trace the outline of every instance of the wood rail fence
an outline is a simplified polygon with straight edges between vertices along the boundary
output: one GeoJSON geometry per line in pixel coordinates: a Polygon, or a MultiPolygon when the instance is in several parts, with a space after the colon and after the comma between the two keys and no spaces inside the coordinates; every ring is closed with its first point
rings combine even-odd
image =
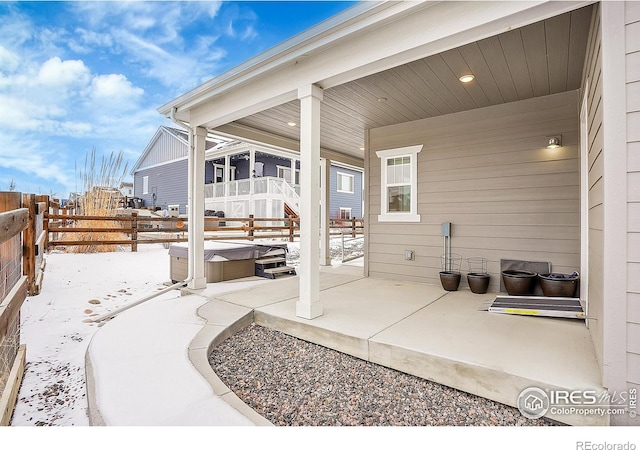
{"type": "MultiPolygon", "coordinates": [[[[126,245],[131,247],[131,251],[136,252],[139,244],[187,242],[188,220],[181,218],[169,218],[140,216],[134,211],[127,216],[88,216],[68,214],[45,214],[45,229],[48,235],[47,249],[72,246],[109,245],[126,245]]],[[[287,239],[292,243],[299,234],[299,218],[256,218],[251,215],[247,218],[229,218],[205,217],[205,240],[261,239],[280,238],[287,239]]],[[[330,225],[330,235],[348,234],[354,237],[363,233],[364,224],[362,219],[332,219],[330,225]]]]}

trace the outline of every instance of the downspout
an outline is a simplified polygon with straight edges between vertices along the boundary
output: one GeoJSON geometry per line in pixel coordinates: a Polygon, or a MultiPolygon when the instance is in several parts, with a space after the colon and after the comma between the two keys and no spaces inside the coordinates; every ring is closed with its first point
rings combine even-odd
{"type": "MultiPolygon", "coordinates": [[[[120,313],[163,294],[171,291],[185,287],[192,281],[194,272],[192,258],[188,259],[188,273],[186,279],[166,288],[144,297],[136,301],[112,311],[96,317],[91,320],[94,324],[114,317],[120,313]]],[[[189,154],[188,161],[189,167],[188,180],[188,193],[189,205],[192,205],[192,191],[193,193],[192,179],[193,159],[192,155],[193,149],[193,136],[192,129],[186,124],[180,121],[175,118],[175,107],[171,109],[170,118],[176,124],[188,130],[189,134],[189,154]]],[[[189,254],[193,255],[192,249],[193,241],[190,236],[188,241],[189,249],[189,254]]],[[[188,222],[192,223],[192,207],[188,207],[188,222]]]]}
{"type": "MultiPolygon", "coordinates": [[[[194,159],[193,155],[194,151],[194,141],[192,128],[184,122],[180,121],[175,117],[176,107],[173,107],[170,112],[170,119],[178,125],[187,130],[188,134],[188,190],[187,223],[193,224],[193,177],[194,159]]],[[[188,284],[194,278],[194,262],[191,256],[188,260],[188,271],[185,283],[188,284]]],[[[193,248],[192,227],[188,227],[188,254],[193,256],[193,248]]]]}

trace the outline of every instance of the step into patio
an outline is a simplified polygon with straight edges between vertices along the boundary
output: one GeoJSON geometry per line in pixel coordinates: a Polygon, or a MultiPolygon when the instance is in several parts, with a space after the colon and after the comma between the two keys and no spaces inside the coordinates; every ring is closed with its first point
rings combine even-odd
{"type": "Polygon", "coordinates": [[[275,277],[276,274],[286,274],[295,275],[296,273],[295,268],[288,266],[279,266],[281,267],[276,267],[264,269],[264,273],[267,274],[272,275],[275,277]]]}
{"type": "Polygon", "coordinates": [[[275,257],[268,257],[255,260],[255,275],[258,276],[271,279],[275,279],[277,275],[296,275],[295,268],[286,265],[286,257],[273,256],[275,257]]]}

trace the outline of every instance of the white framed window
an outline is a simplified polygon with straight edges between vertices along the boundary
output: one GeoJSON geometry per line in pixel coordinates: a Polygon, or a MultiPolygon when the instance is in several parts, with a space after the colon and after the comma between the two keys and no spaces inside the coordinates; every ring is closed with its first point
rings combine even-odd
{"type": "Polygon", "coordinates": [[[351,216],[352,208],[346,208],[340,207],[339,210],[340,210],[339,213],[340,219],[347,220],[351,219],[351,216]]]}
{"type": "Polygon", "coordinates": [[[340,172],[337,172],[337,192],[354,194],[354,179],[355,179],[354,175],[349,174],[340,172]]]}
{"type": "Polygon", "coordinates": [[[148,194],[149,192],[149,176],[143,176],[143,190],[142,194],[148,194]]]}
{"type": "Polygon", "coordinates": [[[418,153],[422,150],[423,145],[412,146],[379,151],[375,153],[381,160],[381,213],[378,217],[379,222],[420,222],[420,216],[417,212],[417,165],[418,153]]]}

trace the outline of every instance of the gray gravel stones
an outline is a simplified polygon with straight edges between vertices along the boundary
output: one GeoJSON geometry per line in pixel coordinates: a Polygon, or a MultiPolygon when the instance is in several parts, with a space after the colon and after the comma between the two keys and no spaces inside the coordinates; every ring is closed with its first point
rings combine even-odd
{"type": "Polygon", "coordinates": [[[210,355],[210,364],[222,381],[245,403],[275,425],[284,426],[542,426],[555,424],[545,419],[531,420],[526,418],[516,409],[372,363],[253,324],[224,341],[210,355]]]}

